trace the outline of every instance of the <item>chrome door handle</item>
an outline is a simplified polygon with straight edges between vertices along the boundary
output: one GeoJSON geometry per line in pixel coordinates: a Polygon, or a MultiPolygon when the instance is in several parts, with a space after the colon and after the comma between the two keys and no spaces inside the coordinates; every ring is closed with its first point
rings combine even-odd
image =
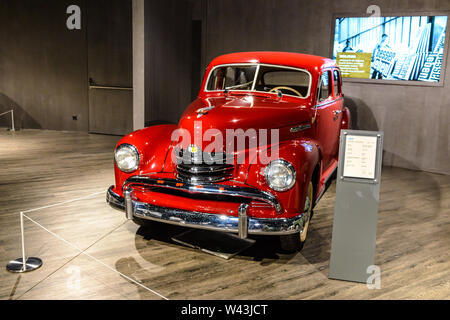
{"type": "Polygon", "coordinates": [[[290,131],[292,133],[296,133],[306,130],[310,129],[312,127],[311,124],[303,124],[305,125],[301,125],[291,128],[290,131]]]}
{"type": "Polygon", "coordinates": [[[342,113],[342,111],[340,110],[335,110],[334,113],[336,115],[338,115],[342,113]]]}

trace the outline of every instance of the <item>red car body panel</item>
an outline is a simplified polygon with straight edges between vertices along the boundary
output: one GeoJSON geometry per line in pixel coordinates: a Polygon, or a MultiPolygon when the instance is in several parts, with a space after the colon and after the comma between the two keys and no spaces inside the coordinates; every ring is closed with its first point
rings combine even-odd
{"type": "MultiPolygon", "coordinates": [[[[334,91],[328,99],[319,103],[317,99],[317,92],[321,73],[339,71],[335,63],[329,59],[305,54],[273,52],[248,52],[225,55],[214,59],[207,69],[198,98],[187,108],[178,125],[160,125],[140,130],[124,137],[117,145],[128,144],[134,145],[139,152],[141,162],[137,171],[132,173],[124,173],[115,166],[115,185],[112,191],[123,197],[123,186],[126,180],[132,176],[143,175],[160,179],[177,179],[173,149],[175,145],[171,138],[174,131],[179,127],[193,134],[195,130],[194,123],[201,121],[202,132],[212,128],[217,129],[224,135],[226,130],[231,128],[250,129],[280,129],[279,157],[291,163],[295,169],[297,182],[293,188],[285,192],[276,192],[269,187],[264,176],[264,170],[268,164],[252,163],[251,158],[254,154],[251,149],[237,150],[236,153],[243,153],[246,159],[245,164],[234,166],[232,179],[217,183],[221,185],[254,187],[262,191],[272,193],[281,204],[282,211],[278,212],[269,206],[249,205],[248,217],[267,218],[288,218],[295,217],[304,210],[306,193],[310,180],[314,185],[314,198],[317,203],[323,193],[327,181],[336,169],[338,152],[340,130],[349,128],[351,121],[350,111],[344,107],[343,94],[334,91]],[[310,93],[307,98],[303,98],[286,95],[280,98],[276,94],[250,91],[216,92],[209,92],[205,90],[209,74],[214,67],[222,65],[252,63],[286,66],[306,70],[312,77],[310,93]],[[210,106],[215,106],[205,116],[198,118],[198,110],[210,106]],[[291,132],[292,127],[309,124],[310,128],[299,132],[291,132]]],[[[202,200],[148,190],[140,192],[136,189],[135,196],[139,201],[164,207],[182,209],[187,211],[234,216],[238,215],[238,203],[218,200],[202,200]]],[[[273,145],[269,144],[258,149],[272,149],[273,145]]],[[[202,149],[206,148],[209,142],[203,142],[202,149]]],[[[340,82],[337,87],[342,87],[340,82]]]]}

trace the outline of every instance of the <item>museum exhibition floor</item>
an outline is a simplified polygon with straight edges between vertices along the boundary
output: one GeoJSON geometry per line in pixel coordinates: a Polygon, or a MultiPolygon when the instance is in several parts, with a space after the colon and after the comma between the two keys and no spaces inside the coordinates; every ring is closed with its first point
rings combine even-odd
{"type": "Polygon", "coordinates": [[[387,167],[383,168],[375,263],[381,267],[381,290],[371,290],[364,284],[330,280],[328,276],[335,193],[334,183],[316,208],[307,243],[301,252],[294,254],[284,254],[271,237],[253,237],[257,244],[229,261],[173,243],[171,237],[183,232],[183,228],[165,225],[156,225],[156,229],[143,229],[126,220],[124,214],[111,208],[105,201],[106,189],[114,183],[113,166],[113,149],[120,137],[81,133],[31,130],[12,132],[1,130],[0,135],[0,299],[246,299],[450,299],[450,176],[387,167]],[[28,211],[25,221],[25,235],[27,255],[40,257],[45,264],[33,273],[17,274],[8,273],[5,268],[8,261],[21,256],[19,211],[28,211]]]}

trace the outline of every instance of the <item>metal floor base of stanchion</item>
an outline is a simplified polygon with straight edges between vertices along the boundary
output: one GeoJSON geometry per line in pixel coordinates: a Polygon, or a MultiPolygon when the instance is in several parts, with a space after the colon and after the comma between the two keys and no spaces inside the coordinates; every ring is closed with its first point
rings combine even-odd
{"type": "Polygon", "coordinates": [[[22,258],[17,259],[9,262],[6,267],[9,272],[16,273],[21,273],[30,272],[35,270],[41,267],[43,263],[41,259],[33,257],[28,257],[25,265],[25,269],[24,267],[22,258]]]}

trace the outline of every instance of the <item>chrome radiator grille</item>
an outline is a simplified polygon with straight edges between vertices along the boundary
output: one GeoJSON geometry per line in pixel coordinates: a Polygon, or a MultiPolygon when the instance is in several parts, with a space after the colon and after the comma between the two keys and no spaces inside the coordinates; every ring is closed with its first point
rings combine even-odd
{"type": "Polygon", "coordinates": [[[194,184],[201,184],[219,182],[225,181],[231,179],[234,168],[234,157],[227,155],[224,153],[205,153],[195,147],[177,151],[177,175],[178,179],[194,184]]]}

